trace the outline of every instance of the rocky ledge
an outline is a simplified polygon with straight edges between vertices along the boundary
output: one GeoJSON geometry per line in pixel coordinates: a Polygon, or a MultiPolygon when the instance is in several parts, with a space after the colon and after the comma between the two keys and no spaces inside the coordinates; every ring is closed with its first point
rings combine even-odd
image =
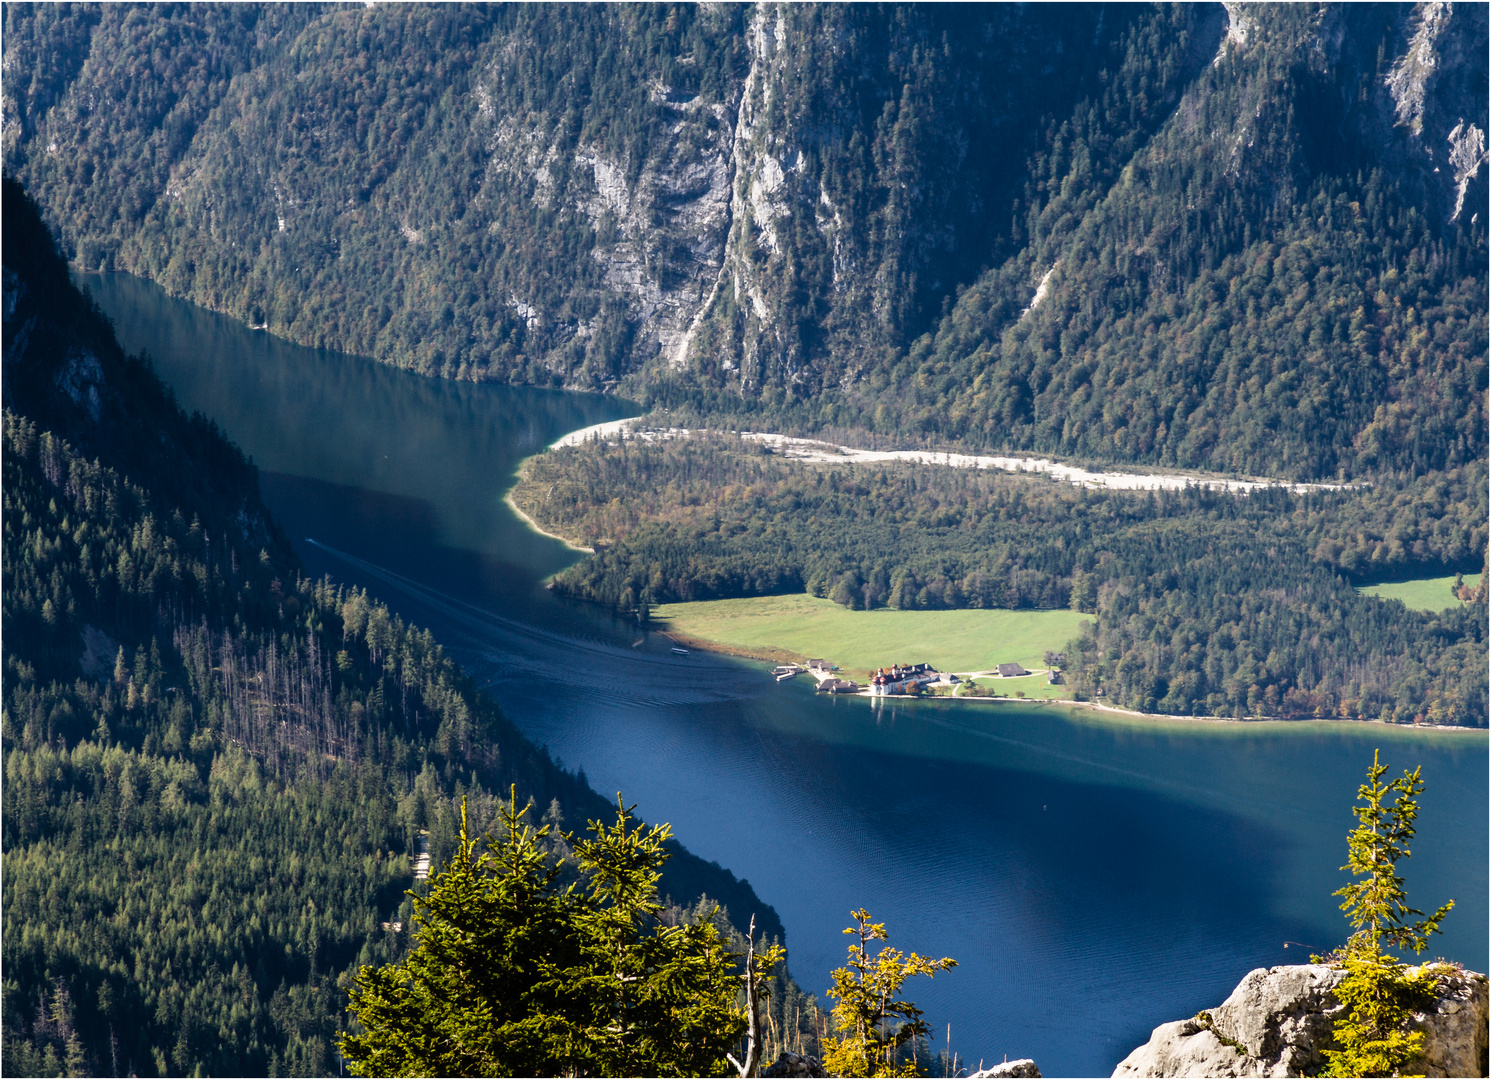
{"type": "MultiPolygon", "coordinates": [[[[773,1064],[761,1072],[761,1076],[771,1078],[821,1078],[829,1076],[817,1058],[784,1051],[773,1064]]],[[[1009,1061],[969,1074],[969,1080],[987,1080],[991,1078],[1038,1078],[1042,1075],[1032,1059],[1020,1059],[1015,1061],[1009,1061]]]]}
{"type": "MultiPolygon", "coordinates": [[[[1121,1061],[1113,1077],[1228,1077],[1317,1075],[1327,1063],[1322,1051],[1331,1045],[1334,1020],[1342,1009],[1333,992],[1346,973],[1340,969],[1314,964],[1257,969],[1248,974],[1223,1004],[1194,1018],[1165,1024],[1155,1029],[1149,1041],[1121,1061]]],[[[1488,983],[1485,975],[1446,965],[1433,1008],[1416,1016],[1412,1026],[1426,1033],[1424,1055],[1405,1070],[1405,1074],[1439,1077],[1488,1076],[1488,983]]]]}
{"type": "Polygon", "coordinates": [[[987,1080],[987,1078],[1040,1078],[1042,1075],[1032,1059],[1020,1059],[1013,1061],[1006,1061],[988,1068],[970,1073],[969,1080],[987,1080]]]}

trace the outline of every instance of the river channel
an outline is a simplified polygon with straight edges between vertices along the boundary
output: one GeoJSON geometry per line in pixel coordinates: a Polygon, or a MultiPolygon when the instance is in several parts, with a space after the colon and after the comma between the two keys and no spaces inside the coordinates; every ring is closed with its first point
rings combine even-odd
{"type": "Polygon", "coordinates": [[[1406,865],[1410,901],[1428,909],[1453,896],[1458,905],[1430,950],[1485,972],[1488,958],[1488,765],[1486,733],[1415,732],[1347,723],[1219,724],[1111,718],[1054,706],[948,702],[884,704],[816,697],[805,679],[776,684],[762,666],[696,652],[677,658],[663,639],[548,594],[541,582],[578,556],[528,528],[503,501],[520,462],[570,430],[629,415],[626,403],[601,396],[433,381],[358,358],[304,349],[167,296],[155,285],[124,275],[80,275],[131,351],[147,350],[183,405],[212,417],[259,465],[265,495],[312,572],[367,586],[410,620],[428,626],[490,690],[516,724],[606,794],[620,790],[651,821],[669,821],[685,846],[746,878],[786,925],[793,975],[819,998],[844,954],[849,910],[862,906],[888,925],[893,946],[957,959],[959,967],[909,990],[935,1031],[934,1053],[951,1045],[969,1063],[1032,1056],[1046,1075],[1105,1075],[1157,1025],[1219,1004],[1250,968],[1294,962],[1340,943],[1348,930],[1331,893],[1342,884],[1351,803],[1376,746],[1394,767],[1422,765],[1426,786],[1412,859],[1406,865]]]}

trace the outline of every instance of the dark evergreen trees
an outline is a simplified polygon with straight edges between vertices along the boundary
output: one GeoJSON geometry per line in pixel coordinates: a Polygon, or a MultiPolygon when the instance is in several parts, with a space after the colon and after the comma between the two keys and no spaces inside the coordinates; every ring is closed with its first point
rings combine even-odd
{"type": "Polygon", "coordinates": [[[589,838],[571,841],[583,884],[559,885],[560,865],[541,844],[550,828],[529,829],[514,794],[498,814],[496,832],[479,841],[469,833],[464,807],[456,854],[414,906],[415,948],[397,965],[361,968],[351,998],[361,1031],[343,1037],[342,1047],[357,1074],[379,1076],[721,1075],[727,1071],[726,1055],[746,1028],[744,1015],[736,1005],[736,957],[710,916],[671,924],[662,920],[658,885],[668,827],[640,827],[620,801],[614,826],[592,820],[589,838]]]}
{"type": "MultiPolygon", "coordinates": [[[[0,988],[4,1072],[19,1075],[101,1072],[142,1075],[335,1073],[346,981],[359,964],[387,964],[408,948],[406,897],[420,841],[441,861],[454,850],[463,796],[478,828],[494,821],[496,792],[513,790],[558,814],[600,816],[607,804],[524,739],[432,640],[362,592],[307,578],[261,501],[253,468],[206,420],[184,416],[144,360],[123,355],[101,315],[72,286],[35,207],[10,179],[4,185],[3,707],[4,984],[0,988]]],[[[709,892],[782,934],[774,914],[728,874],[676,848],[662,887],[678,898],[709,892]]]]}

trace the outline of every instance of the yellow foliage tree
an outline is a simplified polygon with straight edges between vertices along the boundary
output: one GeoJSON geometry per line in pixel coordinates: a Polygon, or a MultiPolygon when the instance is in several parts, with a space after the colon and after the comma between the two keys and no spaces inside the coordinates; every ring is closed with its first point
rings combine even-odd
{"type": "Polygon", "coordinates": [[[916,1004],[898,998],[905,980],[916,975],[934,976],[957,965],[951,958],[933,959],[883,946],[873,958],[867,949],[871,941],[889,941],[884,924],[871,923],[868,911],[860,909],[850,913],[857,923],[843,931],[857,939],[848,949],[848,965],[832,972],[833,985],[826,993],[836,1002],[831,1015],[836,1034],[824,1042],[824,1066],[831,1075],[843,1077],[896,1077],[917,1075],[914,1063],[897,1063],[897,1050],[918,1036],[929,1036],[930,1030],[916,1004]]]}

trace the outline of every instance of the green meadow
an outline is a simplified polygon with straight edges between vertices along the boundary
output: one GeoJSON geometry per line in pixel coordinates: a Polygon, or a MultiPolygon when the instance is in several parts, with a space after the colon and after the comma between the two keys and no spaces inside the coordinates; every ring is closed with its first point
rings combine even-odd
{"type": "MultiPolygon", "coordinates": [[[[1460,605],[1460,601],[1452,595],[1453,576],[1448,576],[1382,584],[1360,588],[1358,592],[1387,599],[1400,599],[1407,607],[1423,611],[1439,611],[1460,605]]],[[[1479,585],[1482,574],[1470,574],[1463,577],[1464,582],[1473,588],[1479,585]]]]}
{"type": "Polygon", "coordinates": [[[982,690],[992,691],[1003,697],[1012,698],[1022,695],[1027,700],[1070,700],[1071,694],[1067,685],[1051,685],[1045,674],[1013,678],[981,677],[976,680],[977,686],[982,690]]]}
{"type": "MultiPolygon", "coordinates": [[[[859,678],[872,669],[896,663],[928,662],[944,672],[985,670],[1005,661],[1039,669],[1045,651],[1063,651],[1087,616],[1070,611],[1000,610],[903,611],[886,609],[851,611],[826,599],[796,593],[791,595],[660,605],[651,613],[663,628],[699,642],[720,645],[731,651],[826,659],[839,665],[850,678],[859,678]]],[[[1033,685],[1026,690],[1030,697],[1038,696],[1033,685]]],[[[1012,695],[1016,679],[1007,682],[1012,695]]]]}

